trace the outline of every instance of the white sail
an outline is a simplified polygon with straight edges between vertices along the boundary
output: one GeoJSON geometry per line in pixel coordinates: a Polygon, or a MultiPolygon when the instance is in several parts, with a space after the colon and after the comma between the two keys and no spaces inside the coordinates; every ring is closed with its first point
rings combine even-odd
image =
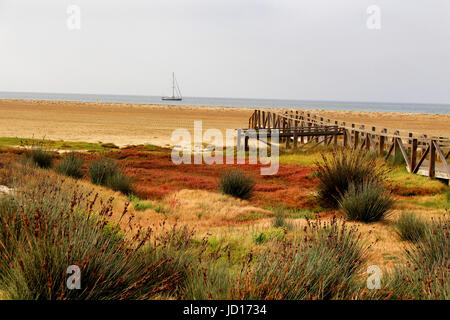
{"type": "Polygon", "coordinates": [[[162,97],[162,100],[167,101],[180,101],[182,100],[182,96],[181,91],[179,87],[178,83],[176,80],[175,73],[173,73],[172,76],[172,96],[170,97],[162,97]]]}

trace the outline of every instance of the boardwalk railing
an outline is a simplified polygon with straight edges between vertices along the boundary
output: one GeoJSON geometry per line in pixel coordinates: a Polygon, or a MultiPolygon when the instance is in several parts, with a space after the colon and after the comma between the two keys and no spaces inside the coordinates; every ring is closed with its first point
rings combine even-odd
{"type": "Polygon", "coordinates": [[[300,137],[300,143],[307,143],[311,142],[340,145],[351,148],[377,152],[387,158],[393,155],[404,158],[409,172],[428,176],[432,178],[450,179],[450,168],[448,162],[450,155],[450,139],[445,137],[389,128],[382,128],[328,118],[308,112],[291,110],[278,112],[259,110],[255,110],[249,120],[249,128],[254,130],[265,129],[279,129],[282,140],[289,149],[291,141],[296,148],[300,137]],[[333,128],[334,134],[326,133],[333,128]]]}

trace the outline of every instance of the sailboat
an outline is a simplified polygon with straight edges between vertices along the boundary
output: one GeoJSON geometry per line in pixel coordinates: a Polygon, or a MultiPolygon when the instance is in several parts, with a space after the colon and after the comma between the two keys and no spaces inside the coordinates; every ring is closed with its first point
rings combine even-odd
{"type": "Polygon", "coordinates": [[[165,101],[182,101],[182,95],[175,77],[175,73],[173,73],[172,76],[173,79],[172,84],[172,96],[170,97],[162,97],[162,100],[165,101]]]}

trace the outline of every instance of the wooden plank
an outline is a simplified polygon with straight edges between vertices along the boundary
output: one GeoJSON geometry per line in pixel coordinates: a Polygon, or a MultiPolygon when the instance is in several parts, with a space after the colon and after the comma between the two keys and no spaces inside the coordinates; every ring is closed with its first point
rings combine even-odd
{"type": "Polygon", "coordinates": [[[359,133],[360,132],[356,131],[354,133],[354,142],[353,149],[357,150],[356,149],[358,148],[359,140],[359,133]]]}
{"type": "Polygon", "coordinates": [[[412,172],[416,167],[417,155],[418,141],[415,137],[412,141],[411,151],[410,168],[410,172],[412,172]]]}
{"type": "Polygon", "coordinates": [[[387,160],[390,156],[394,148],[395,142],[393,142],[390,146],[390,147],[385,158],[387,160]]]}
{"type": "MultiPolygon", "coordinates": [[[[399,153],[399,145],[395,142],[397,141],[395,137],[393,141],[394,145],[394,158],[398,158],[397,157],[399,153]]],[[[398,131],[397,131],[393,134],[396,135],[397,135],[398,131]]]]}
{"type": "Polygon", "coordinates": [[[349,130],[346,130],[347,142],[349,147],[353,149],[354,148],[353,141],[351,138],[351,134],[349,130]]]}
{"type": "Polygon", "coordinates": [[[413,173],[417,173],[419,170],[422,164],[426,158],[426,157],[430,151],[430,147],[429,144],[425,152],[423,153],[421,158],[416,166],[413,170],[413,173]]]}
{"type": "Polygon", "coordinates": [[[429,172],[428,174],[429,178],[433,178],[435,177],[436,165],[436,150],[434,140],[431,140],[430,145],[430,155],[429,168],[429,172]]]}
{"type": "Polygon", "coordinates": [[[396,141],[402,154],[407,165],[407,168],[409,172],[411,172],[411,168],[409,158],[408,160],[408,155],[404,146],[401,138],[397,138],[396,141]]]}
{"type": "Polygon", "coordinates": [[[384,136],[380,136],[379,147],[379,155],[381,156],[383,154],[385,147],[385,138],[384,136]]]}
{"type": "Polygon", "coordinates": [[[376,150],[376,143],[372,135],[368,135],[368,140],[369,138],[370,143],[372,146],[373,150],[377,151],[376,150]]]}
{"type": "Polygon", "coordinates": [[[435,148],[439,155],[443,163],[444,168],[446,169],[449,175],[449,179],[450,177],[450,168],[447,162],[446,158],[443,153],[439,145],[436,141],[431,142],[434,144],[435,148]]]}

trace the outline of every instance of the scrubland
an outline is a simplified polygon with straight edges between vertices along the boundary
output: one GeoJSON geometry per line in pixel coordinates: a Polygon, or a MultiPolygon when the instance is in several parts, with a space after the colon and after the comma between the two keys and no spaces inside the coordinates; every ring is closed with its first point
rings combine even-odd
{"type": "Polygon", "coordinates": [[[408,173],[402,164],[394,165],[374,156],[369,165],[378,168],[373,179],[349,179],[344,175],[331,185],[342,189],[331,202],[323,201],[331,192],[321,193],[321,186],[336,165],[329,161],[345,153],[340,165],[348,166],[347,160],[354,163],[356,155],[322,147],[303,151],[281,150],[279,173],[273,176],[259,176],[259,165],[173,165],[169,149],[148,145],[140,145],[118,148],[110,144],[57,142],[33,143],[33,148],[18,148],[16,143],[0,139],[0,185],[7,186],[10,191],[0,196],[0,298],[5,299],[449,299],[448,275],[450,190],[444,183],[408,173]],[[227,172],[238,171],[251,179],[251,193],[241,198],[230,196],[222,184],[227,172]],[[71,265],[80,266],[82,283],[81,290],[68,290],[66,268],[71,265]],[[377,266],[382,271],[380,289],[370,290],[367,285],[369,266],[377,266]],[[112,161],[111,174],[102,169],[102,161],[112,161]],[[45,154],[36,156],[33,150],[40,149],[45,154]],[[54,150],[77,151],[69,155],[54,150]],[[379,203],[388,196],[392,202],[379,203]],[[365,220],[368,214],[376,218],[365,220]]]}

